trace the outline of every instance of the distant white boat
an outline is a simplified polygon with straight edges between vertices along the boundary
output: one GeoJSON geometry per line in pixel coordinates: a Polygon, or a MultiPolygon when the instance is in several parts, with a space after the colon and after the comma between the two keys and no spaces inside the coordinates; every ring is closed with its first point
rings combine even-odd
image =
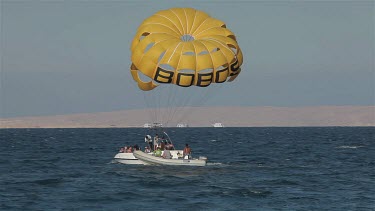
{"type": "Polygon", "coordinates": [[[225,126],[221,123],[217,123],[219,122],[212,124],[213,127],[221,127],[221,128],[225,126]]]}
{"type": "Polygon", "coordinates": [[[152,124],[148,123],[146,123],[142,126],[145,128],[151,128],[152,126],[152,124]]]}
{"type": "Polygon", "coordinates": [[[146,123],[142,126],[145,128],[160,127],[164,126],[161,124],[163,123],[157,123],[149,124],[151,123],[146,123]]]}
{"type": "Polygon", "coordinates": [[[180,123],[179,124],[178,123],[176,127],[181,128],[185,127],[189,127],[189,125],[188,124],[180,123]]]}

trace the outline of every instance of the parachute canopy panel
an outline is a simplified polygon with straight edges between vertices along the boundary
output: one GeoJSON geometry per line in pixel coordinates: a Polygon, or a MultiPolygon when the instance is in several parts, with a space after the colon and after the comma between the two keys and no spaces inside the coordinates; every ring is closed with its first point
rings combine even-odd
{"type": "Polygon", "coordinates": [[[224,22],[211,17],[207,13],[190,8],[171,8],[171,9],[159,11],[142,22],[132,42],[131,50],[132,56],[131,55],[132,64],[130,69],[134,80],[138,83],[139,88],[145,91],[151,90],[160,85],[168,83],[184,87],[188,87],[193,85],[203,87],[208,86],[212,83],[222,83],[226,81],[232,81],[237,77],[241,70],[240,66],[243,64],[243,56],[235,36],[226,26],[224,22]],[[144,82],[138,75],[140,73],[150,78],[150,81],[144,82]]]}

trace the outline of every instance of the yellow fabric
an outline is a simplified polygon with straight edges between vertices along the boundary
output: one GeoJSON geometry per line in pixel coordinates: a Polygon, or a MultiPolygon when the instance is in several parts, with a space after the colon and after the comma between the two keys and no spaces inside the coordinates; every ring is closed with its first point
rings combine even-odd
{"type": "Polygon", "coordinates": [[[224,22],[211,17],[207,13],[190,8],[171,8],[171,9],[159,11],[142,22],[138,29],[131,46],[131,56],[132,64],[130,69],[134,80],[138,83],[139,88],[145,91],[151,90],[163,83],[172,83],[181,86],[187,87],[192,85],[205,87],[213,83],[221,83],[227,81],[233,81],[241,71],[240,67],[243,62],[243,55],[234,35],[226,26],[224,22]],[[139,77],[139,72],[151,79],[148,82],[142,81],[139,77]]]}

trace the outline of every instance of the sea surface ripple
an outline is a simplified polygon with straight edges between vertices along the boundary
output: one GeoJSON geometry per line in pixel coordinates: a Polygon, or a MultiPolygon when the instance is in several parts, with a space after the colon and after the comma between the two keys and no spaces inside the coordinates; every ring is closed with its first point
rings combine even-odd
{"type": "Polygon", "coordinates": [[[330,127],[266,128],[167,128],[168,133],[178,148],[182,148],[186,142],[192,147],[194,156],[207,156],[209,160],[207,167],[146,166],[140,165],[122,165],[112,159],[121,146],[138,144],[143,146],[146,129],[124,129],[120,128],[100,129],[0,129],[0,210],[185,210],[375,210],[375,127],[330,127]]]}

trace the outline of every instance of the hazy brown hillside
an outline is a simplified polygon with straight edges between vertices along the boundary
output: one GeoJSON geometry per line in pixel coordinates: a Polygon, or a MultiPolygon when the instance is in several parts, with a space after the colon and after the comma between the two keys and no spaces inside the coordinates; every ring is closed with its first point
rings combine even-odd
{"type": "MultiPolygon", "coordinates": [[[[172,120],[168,123],[168,126],[174,126],[179,122],[187,123],[192,127],[210,127],[213,122],[221,122],[227,127],[280,126],[375,126],[375,106],[323,106],[321,107],[219,107],[210,107],[188,108],[178,109],[183,112],[177,112],[172,120]]],[[[140,127],[147,122],[151,122],[152,111],[146,110],[125,110],[121,111],[97,113],[64,115],[35,117],[11,118],[0,119],[0,128],[72,128],[121,127],[140,127]]],[[[160,112],[166,112],[161,109],[160,112]]]]}

